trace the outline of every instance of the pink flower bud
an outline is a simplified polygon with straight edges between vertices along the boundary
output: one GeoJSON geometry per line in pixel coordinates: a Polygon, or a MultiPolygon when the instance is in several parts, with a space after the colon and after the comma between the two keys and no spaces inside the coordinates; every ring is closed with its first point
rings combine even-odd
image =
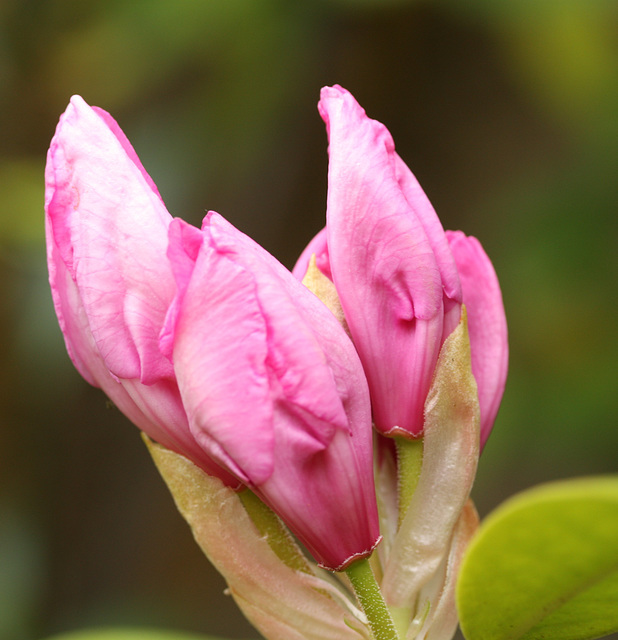
{"type": "Polygon", "coordinates": [[[379,432],[390,435],[401,434],[416,437],[422,435],[424,406],[442,342],[459,322],[461,290],[456,267],[441,225],[431,205],[412,174],[396,153],[391,136],[383,125],[369,118],[351,95],[339,86],[322,89],[319,111],[326,124],[329,137],[329,164],[326,238],[330,267],[350,331],[364,366],[371,392],[375,425],[379,432]]]}
{"type": "Polygon", "coordinates": [[[360,361],[350,340],[329,310],[271,255],[213,211],[205,218],[201,232],[176,218],[170,226],[169,256],[175,272],[178,292],[162,335],[162,349],[170,348],[184,404],[195,440],[220,464],[257,493],[283,519],[323,566],[337,570],[355,558],[368,555],[379,539],[372,465],[371,421],[368,389],[360,361]]]}
{"type": "Polygon", "coordinates": [[[102,389],[122,412],[143,431],[166,447],[184,455],[206,471],[234,487],[241,483],[204,454],[191,435],[171,362],[159,351],[158,340],[167,309],[175,294],[175,282],[171,267],[165,258],[168,227],[172,219],[130,144],[111,116],[102,110],[90,107],[76,95],[62,116],[49,149],[46,170],[46,230],[49,276],[55,308],[69,354],[78,370],[89,383],[102,389]]]}
{"type": "Polygon", "coordinates": [[[492,429],[502,397],[506,381],[508,365],[508,346],[506,318],[499,283],[493,266],[478,240],[473,237],[467,237],[460,231],[447,231],[446,235],[458,269],[463,291],[463,301],[466,306],[471,350],[472,371],[477,383],[480,409],[480,440],[483,447],[492,429]]]}
{"type": "Polygon", "coordinates": [[[373,480],[369,394],[361,363],[350,340],[330,312],[275,259],[215,213],[208,215],[201,231],[171,217],[128,141],[110,116],[75,96],[61,119],[50,148],[46,173],[46,226],[50,280],[55,307],[70,356],[85,380],[101,388],[142,431],[231,486],[248,485],[280,516],[326,568],[336,569],[369,554],[380,538],[373,480]]]}
{"type": "Polygon", "coordinates": [[[304,276],[311,255],[315,255],[318,268],[334,282],[352,338],[363,363],[371,391],[374,423],[381,434],[420,437],[423,431],[425,403],[442,343],[459,323],[462,300],[468,309],[473,369],[479,388],[483,444],[491,430],[504,388],[507,360],[506,327],[499,286],[493,268],[478,242],[456,233],[447,237],[432,206],[411,171],[396,153],[391,135],[382,124],[368,118],[353,96],[339,86],[323,88],[318,110],[326,123],[329,140],[329,159],[327,225],[306,247],[293,270],[299,280],[304,276]]]}

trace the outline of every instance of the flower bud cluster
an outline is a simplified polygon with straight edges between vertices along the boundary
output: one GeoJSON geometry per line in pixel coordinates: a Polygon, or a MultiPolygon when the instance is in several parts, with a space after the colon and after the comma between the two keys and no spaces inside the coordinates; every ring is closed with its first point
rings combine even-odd
{"type": "MultiPolygon", "coordinates": [[[[396,152],[387,128],[369,118],[350,93],[337,86],[323,89],[319,109],[329,136],[327,225],[309,244],[291,273],[271,255],[215,212],[208,212],[200,229],[172,216],[123,132],[109,114],[74,97],[60,120],[47,158],[45,211],[49,273],[54,304],[69,355],[85,380],[101,389],[131,421],[172,455],[191,462],[205,478],[210,523],[235,531],[222,546],[209,523],[202,546],[227,579],[244,611],[268,637],[314,637],[308,626],[294,630],[270,612],[262,589],[258,606],[252,598],[248,549],[263,543],[238,530],[243,491],[249,489],[282,520],[320,566],[337,572],[370,555],[383,537],[374,565],[389,605],[405,612],[404,628],[452,627],[451,589],[459,557],[474,526],[473,508],[466,504],[480,449],[491,431],[504,388],[507,365],[506,323],[497,275],[477,239],[445,231],[418,182],[396,152]],[[393,454],[392,442],[423,442],[422,462],[410,503],[401,504],[401,458],[393,454]],[[241,538],[246,551],[225,562],[221,559],[241,538]],[[418,603],[429,602],[431,615],[418,603]],[[243,569],[234,558],[247,558],[243,569]]],[[[287,578],[301,581],[282,595],[273,584],[272,601],[293,597],[316,602],[316,637],[328,637],[323,616],[340,617],[332,636],[369,635],[363,614],[321,575],[316,565],[304,559],[287,578]]],[[[166,454],[156,454],[157,461],[188,521],[199,531],[203,520],[178,482],[178,463],[167,479],[166,454]]]]}

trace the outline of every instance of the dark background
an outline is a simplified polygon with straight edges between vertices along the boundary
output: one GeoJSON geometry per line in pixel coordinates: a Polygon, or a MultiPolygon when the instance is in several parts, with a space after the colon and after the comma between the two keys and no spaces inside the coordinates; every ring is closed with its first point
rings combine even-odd
{"type": "Polygon", "coordinates": [[[618,4],[612,1],[444,1],[107,0],[1,0],[0,5],[0,523],[0,637],[6,640],[34,640],[55,632],[86,626],[125,624],[172,627],[236,637],[257,636],[223,593],[224,584],[199,552],[140,441],[138,431],[78,376],[67,357],[48,291],[43,230],[43,174],[46,150],[58,119],[73,92],[110,111],[121,124],[160,189],[171,213],[198,224],[207,208],[217,210],[289,265],[324,221],[327,159],[325,131],[315,108],[321,85],[339,83],[351,90],[370,115],[388,125],[400,153],[415,172],[447,228],[461,229],[481,239],[501,278],[510,331],[511,369],[503,406],[483,456],[474,495],[482,516],[514,492],[545,480],[618,471],[616,316],[617,312],[618,4]]]}

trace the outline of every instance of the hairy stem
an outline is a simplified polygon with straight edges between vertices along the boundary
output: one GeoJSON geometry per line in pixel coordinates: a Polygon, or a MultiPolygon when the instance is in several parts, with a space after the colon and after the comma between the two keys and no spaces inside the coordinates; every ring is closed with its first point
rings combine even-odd
{"type": "Polygon", "coordinates": [[[381,592],[367,558],[355,562],[345,570],[361,605],[368,619],[375,640],[399,640],[393,620],[381,592]]]}
{"type": "Polygon", "coordinates": [[[395,440],[397,453],[398,485],[399,523],[400,527],[405,516],[417,486],[421,471],[423,455],[423,439],[413,440],[396,436],[395,440]]]}
{"type": "Polygon", "coordinates": [[[260,534],[266,538],[269,545],[274,552],[286,565],[295,570],[307,573],[311,573],[308,562],[293,539],[290,533],[276,514],[266,505],[249,489],[245,489],[238,494],[240,499],[248,514],[257,528],[260,534]]]}

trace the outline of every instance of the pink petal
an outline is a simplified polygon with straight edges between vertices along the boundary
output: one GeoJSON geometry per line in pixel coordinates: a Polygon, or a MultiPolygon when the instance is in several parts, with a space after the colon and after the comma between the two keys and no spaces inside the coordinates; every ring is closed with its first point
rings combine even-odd
{"type": "Polygon", "coordinates": [[[69,354],[79,372],[91,384],[101,388],[121,412],[150,437],[170,449],[187,457],[207,472],[218,477],[228,486],[238,486],[238,481],[208,457],[195,441],[190,432],[188,422],[176,384],[171,381],[163,380],[147,386],[135,380],[120,380],[110,373],[98,351],[76,286],[63,262],[58,259],[58,252],[54,243],[50,241],[48,247],[52,295],[69,354]]]}
{"type": "Polygon", "coordinates": [[[493,266],[478,240],[473,237],[467,237],[460,231],[446,231],[447,237],[458,268],[463,290],[463,300],[467,310],[471,348],[472,370],[478,386],[481,421],[481,446],[484,446],[493,426],[504,391],[508,367],[508,342],[506,318],[499,283],[493,266]]]}
{"type": "Polygon", "coordinates": [[[462,300],[462,289],[456,265],[448,244],[443,227],[434,209],[414,175],[400,157],[396,154],[396,168],[399,184],[408,202],[414,211],[421,223],[434,253],[440,273],[444,294],[444,321],[442,341],[448,337],[458,324],[460,319],[460,307],[462,300]]]}
{"type": "Polygon", "coordinates": [[[319,109],[329,132],[329,178],[327,220],[328,246],[333,277],[351,333],[364,366],[371,390],[376,427],[383,433],[402,431],[415,435],[422,433],[424,400],[430,385],[443,334],[443,292],[440,268],[424,226],[435,232],[426,211],[421,221],[416,209],[418,197],[411,205],[399,182],[405,180],[391,136],[383,125],[369,118],[350,94],[339,87],[323,88],[319,109]]]}
{"type": "MultiPolygon", "coordinates": [[[[370,408],[365,378],[354,348],[333,315],[274,258],[215,213],[209,213],[203,224],[204,240],[180,304],[175,327],[173,360],[194,436],[205,450],[249,486],[286,521],[319,561],[332,568],[371,548],[379,537],[372,468],[370,408]]],[[[179,254],[172,246],[174,234],[170,229],[170,257],[179,254]]],[[[177,262],[182,272],[184,257],[177,262]]]]}
{"type": "Polygon", "coordinates": [[[414,175],[400,157],[395,153],[395,164],[398,183],[410,206],[421,223],[431,246],[437,262],[445,295],[452,300],[461,302],[462,292],[456,265],[452,255],[441,223],[432,205],[414,175]]]}
{"type": "MultiPolygon", "coordinates": [[[[196,440],[205,449],[246,483],[261,482],[272,473],[273,461],[272,406],[267,368],[266,325],[255,296],[255,283],[251,273],[211,247],[209,237],[204,236],[200,252],[184,291],[179,287],[181,295],[175,328],[173,357],[179,384],[196,440]]],[[[181,254],[174,249],[174,236],[170,236],[170,260],[181,254]]],[[[185,271],[185,265],[176,259],[173,266],[185,271]]],[[[187,275],[179,272],[179,279],[187,275]]]]}
{"type": "Polygon", "coordinates": [[[366,117],[365,112],[349,93],[338,87],[327,88],[322,90],[319,110],[329,129],[329,181],[327,223],[329,245],[332,263],[340,262],[343,246],[350,253],[347,272],[333,276],[343,282],[338,287],[345,293],[347,284],[361,274],[367,278],[365,285],[374,288],[378,282],[381,297],[386,296],[386,301],[396,309],[396,316],[403,320],[435,318],[441,308],[441,283],[438,267],[430,243],[419,219],[404,196],[398,182],[396,170],[396,156],[391,136],[383,125],[366,117]]]}
{"type": "Polygon", "coordinates": [[[262,500],[283,517],[290,528],[300,539],[320,565],[330,570],[341,570],[356,559],[369,556],[380,540],[372,467],[371,444],[365,434],[356,433],[351,436],[338,429],[327,448],[308,455],[301,442],[295,441],[284,416],[278,415],[275,425],[275,455],[277,462],[272,476],[256,491],[262,500]]]}
{"type": "Polygon", "coordinates": [[[93,339],[83,305],[81,301],[77,287],[66,265],[62,259],[59,248],[55,241],[50,218],[46,217],[45,224],[47,240],[47,256],[50,286],[56,313],[69,355],[78,371],[91,385],[100,386],[97,382],[97,373],[100,367],[100,356],[93,339]]]}
{"type": "MultiPolygon", "coordinates": [[[[174,358],[179,381],[192,422],[206,425],[209,439],[214,439],[230,457],[227,461],[245,481],[261,485],[273,471],[273,403],[290,418],[290,428],[305,447],[313,451],[323,449],[332,438],[334,427],[347,428],[347,420],[330,371],[324,364],[325,356],[315,335],[308,331],[299,313],[297,302],[286,291],[273,258],[216,214],[211,214],[204,223],[205,240],[184,296],[176,330],[174,358]],[[245,425],[241,436],[236,428],[239,424],[245,425]]],[[[293,280],[297,289],[305,293],[300,284],[293,280]]]]}
{"type": "Polygon", "coordinates": [[[174,291],[173,275],[164,257],[167,240],[167,227],[171,219],[133,152],[127,153],[127,142],[108,126],[109,118],[103,118],[78,97],[74,97],[60,121],[49,151],[46,173],[46,202],[51,234],[61,257],[75,282],[97,347],[110,371],[120,378],[138,378],[147,384],[161,377],[173,375],[171,363],[160,355],[158,337],[165,314],[174,291]]]}
{"type": "Polygon", "coordinates": [[[121,411],[142,430],[165,446],[187,457],[229,486],[238,486],[239,482],[207,456],[192,437],[170,361],[159,352],[158,337],[166,309],[174,289],[172,273],[165,257],[167,226],[171,219],[132,148],[114,121],[104,111],[92,109],[75,96],[59,124],[50,148],[46,170],[46,232],[50,282],[55,308],[69,353],[78,370],[88,382],[101,388],[121,411]]]}
{"type": "Polygon", "coordinates": [[[103,121],[115,136],[127,155],[133,162],[142,175],[144,179],[152,190],[163,202],[155,183],[146,171],[129,140],[119,126],[115,119],[107,112],[99,107],[93,106],[92,109],[103,121]]]}
{"type": "Polygon", "coordinates": [[[203,234],[200,230],[178,218],[174,218],[168,228],[169,237],[167,256],[172,266],[176,283],[176,294],[167,312],[164,324],[159,339],[159,347],[165,356],[172,360],[177,320],[187,287],[192,276],[196,261],[204,239],[203,234]]]}

